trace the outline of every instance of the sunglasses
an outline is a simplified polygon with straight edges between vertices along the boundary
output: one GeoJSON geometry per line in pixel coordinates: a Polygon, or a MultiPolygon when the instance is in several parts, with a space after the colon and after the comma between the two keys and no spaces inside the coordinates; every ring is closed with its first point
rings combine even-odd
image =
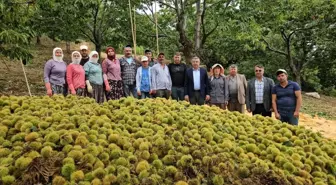
{"type": "Polygon", "coordinates": [[[255,70],[255,72],[262,72],[262,70],[255,70]]]}

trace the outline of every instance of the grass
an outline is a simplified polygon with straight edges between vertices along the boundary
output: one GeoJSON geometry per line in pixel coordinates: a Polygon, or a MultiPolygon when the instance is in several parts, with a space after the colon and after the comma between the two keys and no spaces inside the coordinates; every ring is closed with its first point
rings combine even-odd
{"type": "MultiPolygon", "coordinates": [[[[54,42],[47,38],[42,38],[41,43],[43,44],[34,46],[31,50],[33,53],[34,57],[33,61],[25,66],[25,68],[31,91],[33,95],[45,95],[45,89],[43,79],[43,70],[45,62],[52,57],[52,51],[54,47],[61,47],[65,51],[66,46],[64,42],[54,42]]],[[[20,63],[17,61],[11,61],[5,58],[0,58],[0,95],[28,95],[28,92],[25,80],[20,63]],[[4,63],[5,62],[10,70],[8,70],[4,63]]],[[[303,106],[301,110],[305,113],[314,116],[323,117],[329,119],[336,120],[336,97],[321,96],[321,99],[317,99],[303,95],[303,106]]],[[[71,50],[79,50],[80,44],[71,44],[71,50]]],[[[65,53],[64,60],[69,63],[70,59],[71,59],[70,54],[65,53]]],[[[86,43],[90,48],[94,48],[94,45],[90,43],[86,43]]]]}

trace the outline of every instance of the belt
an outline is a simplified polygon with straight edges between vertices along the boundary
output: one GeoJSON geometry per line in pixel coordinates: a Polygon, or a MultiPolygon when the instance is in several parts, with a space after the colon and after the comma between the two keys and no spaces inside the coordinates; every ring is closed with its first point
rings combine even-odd
{"type": "Polygon", "coordinates": [[[192,90],[195,92],[200,92],[200,90],[192,90]]]}

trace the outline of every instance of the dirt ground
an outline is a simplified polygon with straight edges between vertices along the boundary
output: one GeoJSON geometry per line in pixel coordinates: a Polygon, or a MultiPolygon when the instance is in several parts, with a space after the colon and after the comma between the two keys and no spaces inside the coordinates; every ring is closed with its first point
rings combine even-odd
{"type": "MultiPolygon", "coordinates": [[[[299,124],[304,126],[309,129],[320,132],[327,138],[336,139],[336,98],[334,97],[321,96],[320,100],[303,95],[303,103],[302,112],[300,115],[299,124]]],[[[45,95],[45,90],[43,80],[43,68],[46,61],[52,57],[52,51],[53,47],[58,46],[62,48],[65,52],[65,43],[54,43],[49,40],[42,40],[42,45],[35,46],[32,50],[33,54],[35,57],[32,62],[26,65],[25,69],[29,83],[30,88],[33,95],[45,95]]],[[[0,95],[28,95],[27,87],[20,63],[17,61],[11,61],[8,59],[0,58],[0,95]]],[[[78,50],[80,45],[81,44],[71,44],[71,50],[78,50]]],[[[65,54],[64,61],[70,61],[70,54],[65,54]]],[[[87,43],[91,49],[95,47],[91,44],[87,43]]],[[[104,53],[101,57],[105,57],[104,53]]]]}

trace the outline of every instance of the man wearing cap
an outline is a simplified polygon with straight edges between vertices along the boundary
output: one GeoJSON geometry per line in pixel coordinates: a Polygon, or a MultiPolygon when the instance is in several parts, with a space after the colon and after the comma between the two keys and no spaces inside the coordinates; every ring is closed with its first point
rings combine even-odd
{"type": "Polygon", "coordinates": [[[229,97],[228,108],[231,111],[237,111],[241,113],[244,113],[245,107],[244,108],[245,102],[245,97],[246,93],[247,83],[245,76],[241,74],[238,74],[238,69],[237,65],[233,64],[229,67],[230,72],[228,76],[226,77],[228,82],[229,93],[229,97]]]}
{"type": "Polygon", "coordinates": [[[209,80],[208,75],[206,70],[202,68],[200,68],[200,59],[197,57],[193,57],[191,61],[192,63],[192,68],[187,69],[185,79],[185,83],[184,88],[185,86],[184,92],[185,96],[185,100],[190,102],[190,104],[197,105],[204,105],[205,101],[209,101],[210,100],[210,96],[209,91],[210,90],[209,85],[209,80]]]}
{"type": "Polygon", "coordinates": [[[138,97],[142,99],[149,98],[151,97],[151,84],[150,86],[151,80],[151,67],[149,66],[148,57],[144,56],[141,58],[142,66],[137,69],[136,80],[136,85],[137,93],[138,97]]]}
{"type": "Polygon", "coordinates": [[[138,64],[135,58],[132,57],[132,49],[130,45],[126,45],[128,46],[124,47],[124,56],[119,59],[121,68],[121,75],[123,83],[124,95],[126,97],[133,95],[133,97],[137,98],[136,83],[136,76],[138,65],[138,64]]]}
{"type": "Polygon", "coordinates": [[[271,108],[272,110],[272,89],[274,85],[274,81],[271,79],[263,76],[264,74],[264,67],[260,65],[256,65],[255,68],[255,77],[250,80],[249,81],[247,86],[246,97],[246,107],[248,112],[252,112],[253,115],[257,114],[261,114],[262,116],[266,116],[271,117],[272,113],[271,108]]]}
{"type": "Polygon", "coordinates": [[[276,73],[279,84],[275,85],[272,90],[272,101],[273,109],[275,113],[275,117],[283,122],[286,122],[292,125],[298,125],[299,113],[301,106],[302,102],[301,89],[299,85],[295,82],[288,80],[288,75],[285,69],[279,69],[276,73]]]}
{"type": "Polygon", "coordinates": [[[152,67],[151,71],[152,83],[151,89],[152,87],[152,93],[155,94],[155,97],[160,97],[164,98],[169,99],[171,92],[172,85],[171,78],[168,67],[165,63],[165,58],[164,53],[160,53],[158,56],[158,64],[156,64],[152,67]]]}
{"type": "Polygon", "coordinates": [[[179,101],[183,101],[184,99],[184,87],[185,75],[187,68],[186,64],[182,63],[181,62],[181,55],[178,51],[174,56],[174,63],[169,64],[168,66],[171,77],[172,83],[172,99],[179,101]]]}
{"type": "Polygon", "coordinates": [[[150,68],[151,67],[158,63],[159,62],[155,61],[152,57],[152,53],[151,50],[147,49],[146,51],[145,49],[145,55],[148,59],[149,63],[150,68]]]}
{"type": "Polygon", "coordinates": [[[80,47],[80,51],[82,58],[80,62],[80,65],[84,66],[86,62],[90,61],[89,60],[88,51],[89,53],[88,48],[86,45],[81,45],[80,47]]]}

